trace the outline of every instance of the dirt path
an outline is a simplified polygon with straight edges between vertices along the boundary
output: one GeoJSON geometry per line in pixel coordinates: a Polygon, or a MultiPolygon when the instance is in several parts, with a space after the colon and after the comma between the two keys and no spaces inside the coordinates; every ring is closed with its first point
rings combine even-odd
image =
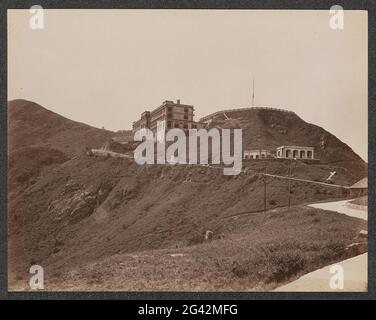
{"type": "Polygon", "coordinates": [[[297,280],[276,289],[273,291],[296,292],[324,292],[341,291],[345,292],[352,291],[358,292],[367,291],[368,278],[367,273],[367,267],[368,253],[363,254],[323,268],[307,274],[297,280]],[[334,266],[339,266],[343,268],[343,274],[344,278],[343,285],[343,289],[339,289],[331,288],[330,281],[334,274],[334,270],[339,270],[334,266]]]}
{"type": "Polygon", "coordinates": [[[278,175],[263,173],[261,173],[262,175],[271,177],[283,179],[297,181],[303,182],[312,183],[329,187],[345,188],[349,188],[346,186],[333,184],[322,182],[310,180],[298,178],[291,177],[278,175]]]}
{"type": "Polygon", "coordinates": [[[356,209],[349,204],[349,200],[341,200],[343,201],[338,201],[322,203],[317,203],[311,204],[308,206],[312,207],[326,210],[338,212],[349,216],[359,218],[367,221],[368,219],[368,210],[366,210],[356,209]]]}
{"type": "MultiPolygon", "coordinates": [[[[330,287],[330,280],[333,275],[334,274],[330,272],[333,265],[328,266],[307,274],[296,280],[288,284],[275,289],[275,291],[287,291],[291,292],[304,291],[317,291],[321,292],[326,291],[367,291],[368,277],[368,271],[367,267],[368,263],[368,254],[366,253],[334,264],[343,267],[344,277],[344,285],[343,289],[334,289],[330,287]]],[[[316,208],[338,212],[349,216],[367,220],[367,210],[356,209],[349,207],[349,202],[352,200],[344,200],[331,202],[310,204],[308,206],[316,208]]]]}

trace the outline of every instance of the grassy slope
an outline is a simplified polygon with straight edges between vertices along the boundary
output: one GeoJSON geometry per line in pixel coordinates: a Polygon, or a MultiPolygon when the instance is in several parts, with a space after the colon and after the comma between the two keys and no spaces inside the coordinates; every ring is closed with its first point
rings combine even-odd
{"type": "Polygon", "coordinates": [[[64,153],[69,156],[80,154],[87,148],[101,146],[107,139],[113,135],[113,132],[105,130],[98,129],[85,124],[73,121],[48,110],[37,104],[26,100],[13,100],[8,103],[8,141],[10,153],[19,149],[32,146],[56,149],[64,153]]]}
{"type": "MultiPolygon", "coordinates": [[[[222,233],[226,239],[231,239],[234,230],[226,230],[224,222],[229,217],[242,212],[263,209],[263,179],[253,172],[233,177],[224,177],[222,172],[198,166],[191,168],[184,166],[139,166],[126,160],[116,159],[92,158],[85,156],[82,151],[88,147],[99,147],[112,133],[65,119],[33,103],[18,100],[10,103],[9,116],[10,173],[8,178],[11,186],[9,194],[9,273],[16,278],[27,276],[30,264],[38,263],[46,267],[51,275],[61,272],[66,268],[77,268],[90,262],[109,259],[115,255],[137,254],[141,251],[178,249],[199,250],[207,245],[201,244],[206,230],[213,230],[216,237],[222,233]],[[29,153],[36,157],[28,158],[29,153]]],[[[302,203],[342,197],[342,191],[334,188],[317,186],[293,181],[291,195],[292,203],[302,203]]],[[[267,197],[267,207],[272,208],[287,205],[287,182],[279,179],[268,178],[267,197]]],[[[332,166],[319,165],[309,166],[300,163],[294,164],[293,175],[297,177],[308,177],[323,180],[332,166]]],[[[267,164],[269,173],[287,174],[289,163],[259,161],[252,164],[253,169],[261,172],[267,164]]],[[[338,183],[348,184],[354,177],[345,170],[339,170],[338,183]]],[[[351,232],[352,226],[345,224],[343,232],[351,232]]]]}
{"type": "MultiPolygon", "coordinates": [[[[367,251],[367,241],[358,237],[359,231],[367,227],[365,221],[318,209],[297,206],[290,209],[277,209],[264,213],[241,216],[224,221],[223,237],[189,247],[141,251],[125,254],[117,254],[72,268],[57,270],[46,268],[49,276],[46,280],[46,288],[53,290],[179,290],[189,291],[238,290],[269,290],[286,282],[293,280],[301,275],[327,265],[367,251]],[[353,242],[358,244],[349,247],[353,242]]],[[[13,282],[14,288],[24,285],[25,281],[13,282]]]]}
{"type": "MultiPolygon", "coordinates": [[[[27,270],[29,264],[36,261],[44,265],[53,265],[56,271],[67,265],[74,266],[122,252],[132,252],[154,249],[184,247],[202,242],[206,230],[212,230],[216,234],[225,233],[223,222],[229,217],[243,212],[263,210],[263,179],[252,172],[235,176],[224,176],[220,170],[197,166],[140,166],[127,160],[117,159],[96,158],[81,156],[54,168],[45,168],[37,180],[21,196],[9,200],[10,215],[9,220],[10,240],[10,264],[14,272],[21,273],[27,270]]],[[[291,203],[303,203],[343,197],[342,189],[319,187],[308,183],[292,182],[291,203]]],[[[273,208],[287,205],[288,186],[285,180],[268,178],[267,197],[267,208],[273,208]]]]}

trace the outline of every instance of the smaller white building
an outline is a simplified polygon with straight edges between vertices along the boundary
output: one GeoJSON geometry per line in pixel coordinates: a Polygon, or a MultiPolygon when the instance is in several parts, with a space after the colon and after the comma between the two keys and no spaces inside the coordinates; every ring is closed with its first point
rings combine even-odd
{"type": "Polygon", "coordinates": [[[244,150],[243,155],[243,159],[263,159],[272,157],[271,153],[267,150],[256,149],[252,150],[244,150]]]}
{"type": "Polygon", "coordinates": [[[281,146],[277,148],[276,153],[277,158],[283,158],[302,159],[314,159],[314,149],[313,147],[293,146],[281,146]]]}

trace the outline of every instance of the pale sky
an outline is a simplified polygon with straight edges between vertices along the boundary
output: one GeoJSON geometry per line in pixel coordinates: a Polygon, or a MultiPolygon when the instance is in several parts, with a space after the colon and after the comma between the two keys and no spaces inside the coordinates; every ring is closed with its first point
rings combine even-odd
{"type": "Polygon", "coordinates": [[[368,156],[368,103],[367,99],[368,77],[367,11],[345,11],[344,30],[333,30],[329,27],[330,11],[198,10],[45,10],[43,31],[29,28],[30,10],[8,10],[8,100],[21,98],[31,100],[70,119],[111,130],[130,129],[133,121],[138,119],[141,112],[155,108],[163,101],[181,99],[182,103],[192,104],[195,108],[196,119],[215,111],[231,108],[249,107],[251,102],[252,79],[255,78],[255,105],[282,108],[294,111],[305,121],[321,126],[349,145],[366,161],[368,156]]]}

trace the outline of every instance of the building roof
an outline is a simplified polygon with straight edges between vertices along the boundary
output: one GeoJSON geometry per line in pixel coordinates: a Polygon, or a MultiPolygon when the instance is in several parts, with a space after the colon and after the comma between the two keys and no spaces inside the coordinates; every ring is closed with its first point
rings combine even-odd
{"type": "Polygon", "coordinates": [[[180,99],[179,101],[175,103],[175,102],[169,100],[165,100],[162,104],[162,105],[156,108],[151,111],[150,112],[151,116],[159,111],[164,108],[168,106],[173,106],[188,107],[194,109],[193,105],[189,105],[181,103],[180,104],[180,99]]]}
{"type": "Polygon", "coordinates": [[[285,145],[277,147],[277,149],[284,148],[299,149],[312,149],[313,151],[314,147],[306,146],[288,146],[285,145]]]}
{"type": "Polygon", "coordinates": [[[368,178],[366,177],[357,182],[349,188],[368,188],[368,178]]]}

